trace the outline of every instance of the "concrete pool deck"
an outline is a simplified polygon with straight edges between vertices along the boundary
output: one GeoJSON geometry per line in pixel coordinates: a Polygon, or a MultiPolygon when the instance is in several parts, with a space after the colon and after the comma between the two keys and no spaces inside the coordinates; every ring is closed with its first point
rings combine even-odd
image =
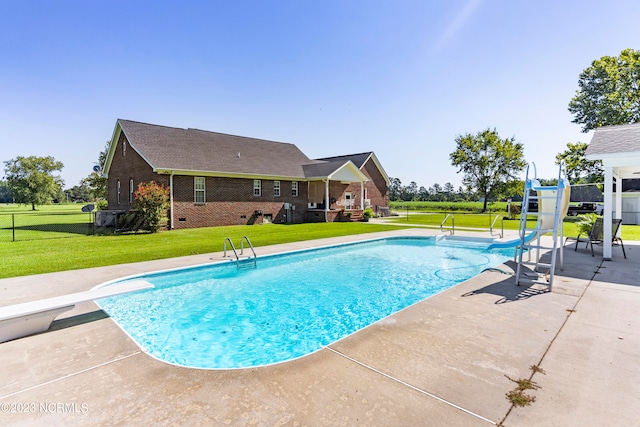
{"type": "MultiPolygon", "coordinates": [[[[94,303],[83,303],[57,320],[48,332],[0,344],[0,425],[247,425],[480,426],[501,423],[505,426],[567,426],[638,425],[640,408],[640,243],[625,242],[628,259],[614,246],[612,261],[602,261],[601,247],[594,258],[583,246],[574,253],[572,243],[564,251],[564,271],[556,271],[553,292],[541,285],[515,287],[513,276],[488,271],[455,287],[405,309],[311,355],[293,361],[265,367],[239,370],[197,370],[165,364],[143,353],[94,303]],[[506,396],[518,379],[532,379],[540,388],[525,391],[537,399],[527,407],[512,407],[506,396]],[[534,364],[545,372],[532,372],[534,364]]],[[[0,280],[0,306],[86,290],[105,281],[132,274],[222,260],[221,252],[187,257],[0,280]]],[[[256,248],[258,255],[389,235],[434,235],[432,230],[410,229],[256,248]]],[[[504,271],[515,267],[506,263],[504,271]]]]}

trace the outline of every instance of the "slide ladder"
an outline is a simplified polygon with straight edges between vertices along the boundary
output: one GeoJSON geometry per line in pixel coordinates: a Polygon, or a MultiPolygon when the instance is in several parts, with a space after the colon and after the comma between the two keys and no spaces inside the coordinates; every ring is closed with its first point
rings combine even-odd
{"type": "MultiPolygon", "coordinates": [[[[562,242],[563,233],[562,220],[567,213],[570,191],[570,186],[566,176],[566,168],[564,161],[559,167],[557,185],[541,185],[537,178],[537,173],[533,162],[533,177],[530,177],[530,167],[527,168],[519,231],[520,240],[516,250],[517,263],[516,276],[516,285],[523,281],[530,283],[539,283],[540,273],[546,278],[550,291],[552,289],[558,249],[558,236],[562,242]],[[551,260],[547,263],[540,262],[540,256],[541,250],[550,250],[551,260]],[[550,232],[552,236],[552,246],[544,246],[541,237],[550,232]],[[533,218],[537,219],[534,227],[529,227],[527,221],[533,218]],[[537,212],[531,211],[529,207],[537,203],[537,212]],[[532,253],[535,248],[535,255],[531,261],[532,253]],[[528,260],[523,259],[526,251],[528,260]],[[532,266],[528,271],[524,266],[532,266]]],[[[560,267],[563,268],[563,254],[560,250],[560,267]]]]}

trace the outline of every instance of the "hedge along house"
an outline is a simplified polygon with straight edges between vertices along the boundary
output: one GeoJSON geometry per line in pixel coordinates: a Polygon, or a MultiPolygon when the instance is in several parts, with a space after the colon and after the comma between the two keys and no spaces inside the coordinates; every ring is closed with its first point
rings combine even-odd
{"type": "Polygon", "coordinates": [[[373,152],[314,160],[310,159],[293,144],[276,142],[193,129],[175,128],[118,119],[109,146],[104,171],[108,187],[108,210],[125,211],[131,209],[138,183],[153,181],[170,188],[169,228],[185,228],[213,226],[255,224],[267,222],[290,223],[336,221],[359,218],[366,207],[382,212],[387,211],[389,179],[373,152]]]}

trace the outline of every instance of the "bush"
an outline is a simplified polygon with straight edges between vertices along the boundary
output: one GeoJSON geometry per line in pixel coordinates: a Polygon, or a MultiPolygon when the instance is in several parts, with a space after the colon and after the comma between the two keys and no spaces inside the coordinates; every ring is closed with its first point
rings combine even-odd
{"type": "Polygon", "coordinates": [[[372,209],[370,208],[368,208],[363,211],[363,219],[364,217],[366,221],[374,216],[374,213],[372,209]]]}
{"type": "Polygon", "coordinates": [[[157,184],[153,181],[146,183],[140,183],[137,190],[134,194],[134,201],[132,207],[132,211],[135,217],[132,222],[136,224],[136,229],[139,228],[147,229],[153,233],[158,231],[164,224],[167,219],[167,211],[169,208],[169,189],[157,184]]]}
{"type": "Polygon", "coordinates": [[[593,213],[589,213],[579,216],[580,220],[576,224],[578,227],[578,231],[580,235],[588,235],[591,231],[597,219],[597,215],[593,213]]]}
{"type": "Polygon", "coordinates": [[[100,200],[96,202],[96,209],[100,211],[103,211],[108,209],[108,202],[105,200],[100,200]]]}

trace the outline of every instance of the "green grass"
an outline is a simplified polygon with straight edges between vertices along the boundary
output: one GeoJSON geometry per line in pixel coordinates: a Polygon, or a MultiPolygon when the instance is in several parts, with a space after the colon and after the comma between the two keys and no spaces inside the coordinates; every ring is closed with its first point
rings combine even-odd
{"type": "Polygon", "coordinates": [[[222,251],[225,237],[230,237],[236,246],[239,246],[241,237],[247,235],[255,247],[276,244],[332,237],[394,230],[398,228],[392,226],[367,223],[315,223],[313,224],[285,225],[271,224],[267,225],[216,227],[166,231],[154,234],[128,234],[104,236],[81,236],[62,239],[7,242],[0,242],[0,258],[2,262],[0,269],[0,278],[11,277],[127,263],[222,251]]]}
{"type": "MultiPolygon", "coordinates": [[[[491,214],[476,214],[460,212],[454,213],[455,229],[473,231],[479,229],[488,229],[496,216],[501,218],[506,216],[506,212],[495,212],[491,214]]],[[[388,221],[395,224],[413,224],[431,226],[438,229],[445,217],[445,213],[428,213],[424,214],[416,213],[411,213],[408,215],[399,213],[399,216],[391,217],[388,221]]],[[[579,215],[578,217],[565,217],[563,224],[564,237],[577,237],[578,233],[578,227],[576,224],[580,219],[579,215]]],[[[622,240],[640,240],[640,225],[622,225],[622,240]]],[[[520,220],[506,220],[502,221],[498,219],[494,227],[494,231],[500,230],[502,222],[505,230],[517,230],[520,224],[520,220]]],[[[533,228],[535,221],[528,221],[528,226],[533,228]]],[[[451,223],[450,218],[446,222],[446,227],[449,228],[451,223]]]]}
{"type": "Polygon", "coordinates": [[[0,242],[30,240],[69,237],[92,234],[93,215],[89,213],[84,213],[80,210],[84,204],[61,204],[38,206],[33,212],[30,205],[0,204],[0,242]]]}
{"type": "MultiPolygon", "coordinates": [[[[404,202],[390,202],[389,204],[391,209],[399,211],[414,210],[426,212],[457,212],[461,211],[474,212],[481,212],[484,206],[483,202],[446,202],[424,201],[406,201],[404,202]]],[[[487,209],[490,211],[507,211],[507,202],[491,202],[487,204],[487,209]]],[[[514,204],[520,204],[519,202],[514,204]]]]}

